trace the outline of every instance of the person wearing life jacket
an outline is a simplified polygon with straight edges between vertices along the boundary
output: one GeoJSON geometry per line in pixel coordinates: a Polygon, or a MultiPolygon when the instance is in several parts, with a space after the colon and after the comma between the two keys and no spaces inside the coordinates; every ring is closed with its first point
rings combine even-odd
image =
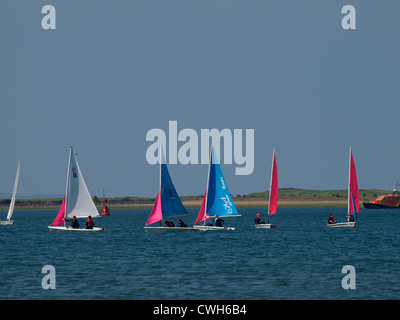
{"type": "Polygon", "coordinates": [[[223,218],[222,220],[216,213],[215,218],[215,226],[220,227],[222,227],[222,225],[224,222],[223,218]]]}
{"type": "Polygon", "coordinates": [[[333,214],[332,212],[328,218],[328,224],[335,224],[336,222],[334,219],[333,214]]]}
{"type": "Polygon", "coordinates": [[[170,221],[166,220],[165,222],[165,226],[168,227],[174,227],[174,225],[173,221],[170,221]]]}
{"type": "Polygon", "coordinates": [[[178,227],[187,227],[187,226],[180,218],[178,222],[178,227]]]}
{"type": "Polygon", "coordinates": [[[71,227],[74,228],[78,229],[79,227],[79,223],[77,219],[76,220],[76,216],[73,216],[73,218],[71,222],[71,227]]]}
{"type": "Polygon", "coordinates": [[[349,213],[346,217],[348,222],[354,222],[355,220],[353,213],[349,213]]]}
{"type": "Polygon", "coordinates": [[[207,226],[213,226],[213,224],[211,220],[211,218],[208,218],[204,220],[204,225],[207,226]]]}
{"type": "Polygon", "coordinates": [[[255,219],[254,218],[255,224],[264,224],[266,223],[262,221],[260,217],[260,215],[258,212],[255,219]]]}
{"type": "Polygon", "coordinates": [[[94,223],[91,217],[92,216],[88,216],[88,220],[86,222],[86,229],[93,229],[94,223]]]}

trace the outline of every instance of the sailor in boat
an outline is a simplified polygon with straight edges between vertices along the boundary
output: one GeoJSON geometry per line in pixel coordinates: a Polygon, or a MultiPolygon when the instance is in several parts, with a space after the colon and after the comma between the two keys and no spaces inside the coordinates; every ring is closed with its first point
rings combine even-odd
{"type": "Polygon", "coordinates": [[[79,228],[79,223],[77,219],[76,220],[76,216],[73,216],[73,218],[71,222],[71,227],[77,229],[79,228]]]}
{"type": "Polygon", "coordinates": [[[91,217],[92,216],[88,216],[88,220],[86,222],[86,229],[93,229],[94,223],[94,222],[91,217]]]}
{"type": "Polygon", "coordinates": [[[224,222],[224,220],[217,215],[219,214],[216,214],[215,217],[215,226],[220,227],[222,227],[222,225],[224,222]]]}
{"type": "Polygon", "coordinates": [[[348,213],[350,214],[346,216],[347,221],[350,222],[354,222],[355,221],[353,213],[348,213]]]}
{"type": "Polygon", "coordinates": [[[187,226],[180,218],[178,222],[178,227],[187,227],[187,226]]]}
{"type": "Polygon", "coordinates": [[[261,220],[260,215],[258,212],[255,219],[254,218],[255,224],[265,224],[265,222],[261,220]]]}
{"type": "Polygon", "coordinates": [[[335,224],[336,222],[334,219],[333,213],[332,212],[328,218],[328,224],[335,224]]]}
{"type": "Polygon", "coordinates": [[[173,222],[174,221],[170,221],[166,220],[165,222],[165,226],[168,227],[174,227],[175,226],[173,222]]]}

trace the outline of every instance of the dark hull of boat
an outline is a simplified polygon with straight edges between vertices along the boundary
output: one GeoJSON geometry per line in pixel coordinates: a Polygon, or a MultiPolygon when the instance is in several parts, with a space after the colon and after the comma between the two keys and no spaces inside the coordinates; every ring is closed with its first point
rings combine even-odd
{"type": "Polygon", "coordinates": [[[363,204],[364,208],[368,208],[377,209],[381,208],[382,209],[400,209],[400,206],[392,206],[380,204],[376,204],[369,202],[363,202],[363,204]]]}

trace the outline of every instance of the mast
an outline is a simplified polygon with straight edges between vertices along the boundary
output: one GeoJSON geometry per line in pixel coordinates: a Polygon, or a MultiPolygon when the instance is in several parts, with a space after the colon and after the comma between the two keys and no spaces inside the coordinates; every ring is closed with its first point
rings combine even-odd
{"type": "MultiPolygon", "coordinates": [[[[209,181],[210,173],[210,169],[212,160],[213,156],[212,158],[213,146],[211,142],[211,145],[209,159],[209,164],[207,178],[206,186],[206,190],[205,197],[206,197],[205,202],[205,218],[207,215],[207,209],[208,195],[209,181]]],[[[205,219],[204,220],[205,222],[205,219]]]]}
{"type": "Polygon", "coordinates": [[[209,164],[207,178],[206,189],[200,210],[196,219],[195,224],[204,221],[203,224],[204,225],[206,224],[207,208],[207,203],[209,184],[209,180],[211,161],[212,149],[212,145],[211,147],[209,157],[209,164]]]}
{"type": "MultiPolygon", "coordinates": [[[[162,144],[160,143],[159,153],[160,161],[159,159],[160,164],[159,173],[159,192],[161,192],[162,174],[162,151],[162,144]]],[[[162,214],[162,206],[161,195],[160,198],[161,214],[162,214]]],[[[161,227],[162,224],[163,218],[163,215],[162,218],[159,223],[161,227]]]]}
{"type": "Polygon", "coordinates": [[[12,216],[14,208],[16,196],[18,184],[20,167],[20,161],[19,161],[15,180],[14,185],[13,192],[12,196],[8,213],[7,218],[7,220],[10,220],[12,216]]]}
{"type": "Polygon", "coordinates": [[[158,149],[160,149],[159,154],[160,152],[159,157],[160,157],[159,161],[160,165],[159,172],[159,189],[161,189],[161,183],[162,167],[162,144],[160,144],[160,148],[158,149]]]}
{"type": "Polygon", "coordinates": [[[64,212],[64,228],[66,225],[67,205],[68,202],[69,184],[70,177],[71,161],[72,154],[73,150],[71,145],[70,150],[70,152],[68,166],[67,175],[66,190],[65,195],[64,212]]]}
{"type": "MultiPolygon", "coordinates": [[[[352,152],[351,147],[350,145],[349,160],[349,166],[348,183],[348,216],[350,213],[350,209],[351,193],[351,185],[350,187],[351,179],[351,156],[352,152]]],[[[353,208],[354,210],[355,212],[355,208],[353,208]]]]}
{"type": "Polygon", "coordinates": [[[272,163],[271,167],[270,184],[268,206],[268,218],[267,223],[269,224],[270,209],[271,199],[271,193],[272,185],[273,175],[274,163],[275,151],[275,147],[273,150],[272,163]]]}

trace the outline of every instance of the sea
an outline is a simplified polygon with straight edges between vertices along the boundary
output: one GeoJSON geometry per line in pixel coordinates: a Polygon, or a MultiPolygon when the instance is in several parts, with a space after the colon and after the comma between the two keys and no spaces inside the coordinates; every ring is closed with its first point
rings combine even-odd
{"type": "MultiPolygon", "coordinates": [[[[47,229],[57,214],[58,210],[15,210],[13,226],[0,226],[0,300],[215,300],[383,300],[400,298],[400,210],[360,209],[356,228],[327,228],[327,218],[331,212],[338,222],[345,221],[346,208],[312,207],[280,208],[270,221],[277,227],[269,230],[254,228],[254,218],[258,212],[265,218],[266,208],[239,208],[240,217],[225,218],[225,225],[236,229],[229,231],[148,232],[143,228],[152,209],[115,209],[111,207],[111,215],[95,219],[95,224],[105,228],[105,232],[58,232],[47,229]]],[[[189,216],[182,218],[186,224],[193,225],[199,209],[189,209],[189,216]]],[[[7,211],[0,211],[0,218],[5,219],[7,211]]]]}

